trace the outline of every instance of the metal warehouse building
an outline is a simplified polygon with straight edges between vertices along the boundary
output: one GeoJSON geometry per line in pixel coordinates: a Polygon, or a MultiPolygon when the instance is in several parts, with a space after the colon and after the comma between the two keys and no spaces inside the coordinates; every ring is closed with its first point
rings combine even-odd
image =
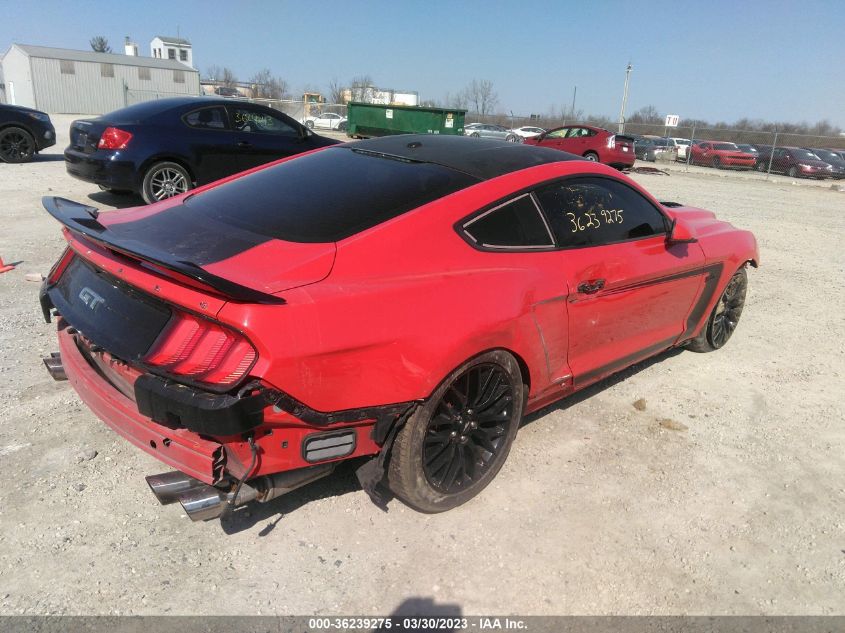
{"type": "Polygon", "coordinates": [[[25,106],[51,113],[94,114],[106,113],[140,101],[180,95],[200,95],[199,71],[175,60],[151,58],[17,44],[13,44],[2,60],[2,73],[6,103],[25,106]]]}

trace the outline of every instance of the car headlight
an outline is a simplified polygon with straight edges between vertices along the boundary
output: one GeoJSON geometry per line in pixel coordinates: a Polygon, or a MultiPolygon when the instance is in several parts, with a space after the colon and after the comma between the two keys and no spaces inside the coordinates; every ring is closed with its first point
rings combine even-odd
{"type": "Polygon", "coordinates": [[[27,113],[29,116],[40,121],[45,122],[49,122],[50,120],[48,115],[43,113],[37,112],[30,112],[32,113],[27,113]]]}

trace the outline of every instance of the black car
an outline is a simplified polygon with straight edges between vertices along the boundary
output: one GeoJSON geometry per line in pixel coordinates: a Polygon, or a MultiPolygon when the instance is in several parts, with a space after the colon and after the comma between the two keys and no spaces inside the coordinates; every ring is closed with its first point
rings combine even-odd
{"type": "Polygon", "coordinates": [[[149,203],[174,196],[196,187],[271,161],[334,144],[338,141],[320,136],[281,112],[264,106],[214,98],[183,97],[144,102],[93,119],[73,121],[70,130],[70,144],[64,152],[67,172],[77,178],[97,184],[103,189],[118,193],[138,193],[149,203]]]}
{"type": "Polygon", "coordinates": [[[56,141],[55,129],[48,115],[36,110],[20,106],[0,104],[0,161],[11,163],[20,163],[32,161],[36,153],[48,147],[55,145],[56,141]]]}

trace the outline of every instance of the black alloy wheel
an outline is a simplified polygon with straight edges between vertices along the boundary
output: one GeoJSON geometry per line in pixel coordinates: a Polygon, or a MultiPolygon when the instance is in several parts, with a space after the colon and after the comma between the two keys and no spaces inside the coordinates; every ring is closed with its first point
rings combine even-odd
{"type": "Polygon", "coordinates": [[[31,161],[34,156],[36,147],[34,139],[26,130],[16,127],[11,127],[0,131],[0,160],[9,163],[22,163],[31,161]]]}
{"type": "Polygon", "coordinates": [[[487,352],[466,363],[450,375],[423,405],[418,408],[401,429],[391,451],[388,481],[393,492],[411,506],[425,512],[440,512],[460,505],[476,495],[493,479],[505,462],[520,422],[524,406],[525,388],[517,362],[511,354],[503,351],[487,352]]]}
{"type": "Polygon", "coordinates": [[[724,346],[731,337],[737,326],[743,309],[747,291],[747,274],[744,266],[732,276],[715,306],[707,323],[697,338],[690,342],[689,347],[692,351],[704,352],[716,350],[724,346]]]}
{"type": "Polygon", "coordinates": [[[442,493],[452,494],[467,488],[482,477],[496,460],[496,456],[505,443],[509,428],[513,422],[511,415],[514,390],[504,369],[495,364],[481,364],[468,369],[452,383],[438,404],[427,426],[423,449],[423,470],[431,486],[442,493]]]}
{"type": "Polygon", "coordinates": [[[307,120],[305,123],[306,127],[313,130],[314,126],[314,121],[312,120],[307,120]]]}

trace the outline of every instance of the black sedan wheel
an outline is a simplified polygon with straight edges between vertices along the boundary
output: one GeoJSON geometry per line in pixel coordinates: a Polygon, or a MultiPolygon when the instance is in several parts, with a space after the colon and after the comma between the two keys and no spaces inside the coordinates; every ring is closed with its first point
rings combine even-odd
{"type": "Polygon", "coordinates": [[[305,124],[308,128],[313,130],[314,126],[314,122],[311,120],[307,120],[305,123],[305,124]]]}
{"type": "Polygon", "coordinates": [[[34,156],[36,148],[35,142],[32,136],[26,130],[16,127],[11,127],[0,131],[0,160],[9,163],[22,163],[31,161],[34,156]]]}
{"type": "Polygon", "coordinates": [[[485,353],[465,364],[450,375],[426,402],[409,419],[398,434],[391,453],[388,481],[393,492],[411,506],[425,512],[441,512],[458,506],[475,496],[492,481],[504,463],[516,434],[523,411],[525,388],[518,364],[512,355],[503,351],[485,353]]]}
{"type": "Polygon", "coordinates": [[[744,305],[747,289],[747,275],[744,267],[734,274],[720,297],[700,335],[691,341],[688,347],[693,351],[702,352],[714,351],[724,346],[730,338],[737,327],[744,305]]]}
{"type": "Polygon", "coordinates": [[[184,193],[192,188],[191,178],[187,172],[181,165],[171,162],[162,162],[154,165],[147,171],[143,181],[142,192],[143,199],[149,204],[184,193]]]}

